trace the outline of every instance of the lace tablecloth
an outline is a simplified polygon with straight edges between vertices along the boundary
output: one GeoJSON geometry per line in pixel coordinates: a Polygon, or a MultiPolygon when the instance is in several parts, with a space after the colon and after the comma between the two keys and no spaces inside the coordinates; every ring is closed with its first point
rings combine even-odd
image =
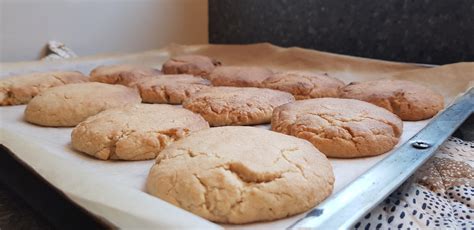
{"type": "Polygon", "coordinates": [[[474,229],[474,143],[452,137],[446,141],[432,158],[426,163],[407,181],[379,205],[353,226],[354,229],[474,229]]]}

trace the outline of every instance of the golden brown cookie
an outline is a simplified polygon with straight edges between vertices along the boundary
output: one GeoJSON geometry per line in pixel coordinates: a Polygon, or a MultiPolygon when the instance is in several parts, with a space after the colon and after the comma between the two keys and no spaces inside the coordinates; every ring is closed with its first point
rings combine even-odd
{"type": "Polygon", "coordinates": [[[216,66],[220,66],[222,64],[218,61],[205,56],[199,55],[182,55],[180,56],[173,57],[162,65],[162,70],[164,74],[188,74],[197,76],[206,77],[213,71],[216,66]]]}
{"type": "Polygon", "coordinates": [[[53,72],[36,72],[27,74],[8,77],[9,78],[0,79],[0,106],[26,104],[39,93],[52,87],[59,86],[67,84],[87,82],[89,78],[81,73],[74,71],[57,71],[53,72]]]}
{"type": "Polygon", "coordinates": [[[250,125],[266,123],[270,122],[272,112],[274,108],[283,104],[294,101],[294,97],[290,94],[285,92],[268,89],[228,87],[213,87],[202,90],[183,102],[183,107],[201,115],[208,121],[211,126],[240,125],[250,125]]]}
{"type": "Polygon", "coordinates": [[[175,205],[214,222],[238,224],[279,219],[307,211],[322,201],[332,193],[334,178],[331,165],[327,158],[322,154],[307,141],[259,128],[234,126],[214,128],[199,131],[170,145],[160,153],[148,176],[146,188],[149,193],[175,205]]]}
{"type": "Polygon", "coordinates": [[[113,85],[95,82],[74,84],[55,87],[42,92],[28,103],[25,112],[25,120],[31,123],[44,126],[74,126],[89,117],[107,109],[132,104],[140,103],[141,99],[137,90],[120,85],[113,85]]]}
{"type": "Polygon", "coordinates": [[[270,69],[262,67],[242,66],[223,66],[217,68],[210,74],[209,78],[213,86],[224,86],[247,87],[261,87],[263,81],[264,81],[274,74],[270,69]]]}
{"type": "Polygon", "coordinates": [[[398,115],[402,120],[413,121],[421,120],[431,118],[444,108],[444,99],[440,94],[422,85],[413,82],[401,80],[374,80],[376,81],[359,82],[348,84],[343,90],[341,97],[363,100],[384,108],[398,115]]]}
{"type": "Polygon", "coordinates": [[[103,160],[113,159],[128,160],[143,160],[155,158],[159,153],[163,149],[171,143],[184,137],[195,131],[207,128],[209,128],[208,123],[200,116],[188,110],[169,105],[137,104],[118,108],[114,108],[106,110],[88,118],[84,121],[78,124],[73,130],[71,135],[73,148],[103,160]]]}
{"type": "Polygon", "coordinates": [[[340,91],[345,85],[343,82],[326,74],[318,74],[309,72],[295,71],[289,71],[287,72],[282,72],[276,73],[262,82],[261,87],[274,89],[291,93],[297,100],[326,97],[339,97],[340,91]]]}
{"type": "Polygon", "coordinates": [[[153,77],[161,75],[161,72],[159,70],[149,67],[137,65],[119,64],[121,65],[113,65],[101,66],[97,67],[91,71],[90,75],[91,81],[104,83],[111,84],[118,84],[128,86],[134,86],[137,82],[146,78],[153,77]]]}
{"type": "Polygon", "coordinates": [[[369,103],[362,101],[350,99],[326,98],[303,100],[286,104],[276,108],[273,113],[271,125],[272,125],[272,130],[305,139],[309,141],[328,157],[345,158],[350,158],[379,155],[391,150],[398,142],[402,131],[403,123],[397,116],[384,109],[369,103]]]}
{"type": "Polygon", "coordinates": [[[210,83],[208,80],[200,78],[185,74],[181,74],[177,75],[163,75],[159,77],[149,78],[142,81],[137,84],[140,94],[142,98],[143,102],[152,103],[182,104],[183,100],[188,98],[192,95],[201,90],[209,87],[210,83]]]}

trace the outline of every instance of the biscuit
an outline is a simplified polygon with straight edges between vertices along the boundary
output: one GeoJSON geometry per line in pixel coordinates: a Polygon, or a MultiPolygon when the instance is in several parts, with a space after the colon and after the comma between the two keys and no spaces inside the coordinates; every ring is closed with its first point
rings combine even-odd
{"type": "Polygon", "coordinates": [[[39,93],[52,87],[75,83],[87,82],[89,78],[81,73],[73,71],[58,71],[54,72],[37,72],[0,79],[0,106],[26,104],[39,93]]]}
{"type": "Polygon", "coordinates": [[[270,69],[262,67],[240,66],[223,66],[217,68],[210,74],[209,78],[213,86],[224,86],[247,87],[261,87],[263,81],[270,77],[273,73],[270,69]]]}
{"type": "Polygon", "coordinates": [[[76,125],[88,117],[110,108],[140,103],[141,99],[136,89],[128,88],[121,85],[113,85],[94,82],[89,83],[73,84],[55,87],[42,92],[31,100],[28,104],[25,110],[25,120],[31,123],[44,126],[51,126],[58,127],[63,126],[67,127],[76,125]]]}
{"type": "Polygon", "coordinates": [[[104,83],[111,84],[118,84],[128,86],[133,86],[142,79],[157,76],[162,74],[159,70],[149,67],[137,65],[120,64],[122,65],[113,65],[101,66],[97,67],[91,71],[90,76],[91,81],[104,83]]]}
{"type": "Polygon", "coordinates": [[[389,151],[398,143],[402,131],[403,123],[397,116],[384,109],[369,103],[362,101],[350,99],[326,98],[302,100],[280,106],[275,109],[273,113],[271,122],[272,130],[304,139],[308,140],[317,148],[328,157],[343,158],[350,158],[379,155],[389,151]]]}
{"type": "Polygon", "coordinates": [[[283,104],[294,101],[294,97],[290,94],[285,92],[268,89],[228,87],[212,87],[201,91],[195,94],[183,102],[183,107],[201,115],[208,121],[211,126],[240,125],[252,125],[266,123],[270,122],[272,112],[274,108],[283,104]]]}
{"type": "Polygon", "coordinates": [[[102,160],[114,159],[127,160],[143,160],[155,158],[159,153],[163,149],[171,143],[184,137],[195,131],[207,128],[209,128],[208,123],[200,116],[188,110],[169,105],[137,104],[118,108],[108,109],[88,118],[84,121],[78,124],[73,130],[71,136],[71,140],[73,148],[102,160]]]}
{"type": "Polygon", "coordinates": [[[318,204],[332,193],[334,181],[334,177],[331,165],[327,158],[322,154],[307,141],[267,130],[251,127],[234,126],[214,128],[199,131],[170,145],[159,154],[155,165],[151,168],[146,185],[147,192],[164,200],[209,220],[221,223],[241,224],[259,221],[267,221],[282,218],[304,212],[318,204]]]}
{"type": "Polygon", "coordinates": [[[143,102],[152,103],[182,104],[183,100],[188,98],[192,95],[201,90],[209,87],[210,83],[208,80],[200,78],[185,74],[178,75],[163,75],[159,77],[149,78],[142,81],[137,84],[143,102]]]}
{"type": "Polygon", "coordinates": [[[213,71],[216,66],[220,66],[222,64],[218,61],[205,56],[197,55],[182,55],[178,56],[172,58],[163,64],[162,68],[163,74],[188,74],[197,76],[206,77],[213,71]]]}
{"type": "Polygon", "coordinates": [[[339,97],[341,90],[345,85],[343,82],[326,74],[318,74],[309,72],[295,71],[290,71],[286,72],[282,72],[276,73],[263,81],[261,87],[273,89],[288,92],[292,94],[297,100],[326,97],[339,97]]]}
{"type": "Polygon", "coordinates": [[[341,97],[363,100],[384,108],[399,116],[402,120],[411,121],[416,121],[431,118],[444,108],[444,99],[440,94],[422,85],[413,82],[402,80],[376,80],[374,81],[370,81],[358,83],[352,83],[344,87],[341,97]]]}

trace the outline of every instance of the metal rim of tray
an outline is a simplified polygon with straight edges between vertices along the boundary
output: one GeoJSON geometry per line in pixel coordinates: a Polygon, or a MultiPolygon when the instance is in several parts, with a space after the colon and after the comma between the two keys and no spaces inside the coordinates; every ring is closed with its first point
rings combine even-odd
{"type": "Polygon", "coordinates": [[[402,145],[389,156],[376,164],[355,180],[312,210],[307,215],[288,227],[288,229],[348,229],[366,213],[377,205],[397,188],[422,165],[429,159],[446,139],[474,112],[474,88],[471,88],[444,111],[435,117],[420,131],[402,145]]]}

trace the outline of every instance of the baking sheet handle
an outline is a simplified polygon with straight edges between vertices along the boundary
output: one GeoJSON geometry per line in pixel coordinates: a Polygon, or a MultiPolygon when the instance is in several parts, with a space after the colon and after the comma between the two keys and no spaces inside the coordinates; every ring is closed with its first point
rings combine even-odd
{"type": "Polygon", "coordinates": [[[345,229],[349,228],[366,213],[372,209],[403,183],[410,176],[425,162],[430,158],[439,147],[474,111],[474,88],[472,88],[462,96],[444,111],[430,121],[428,125],[396,150],[389,156],[374,166],[342,190],[329,198],[307,214],[307,215],[290,226],[289,229],[345,229]]]}

